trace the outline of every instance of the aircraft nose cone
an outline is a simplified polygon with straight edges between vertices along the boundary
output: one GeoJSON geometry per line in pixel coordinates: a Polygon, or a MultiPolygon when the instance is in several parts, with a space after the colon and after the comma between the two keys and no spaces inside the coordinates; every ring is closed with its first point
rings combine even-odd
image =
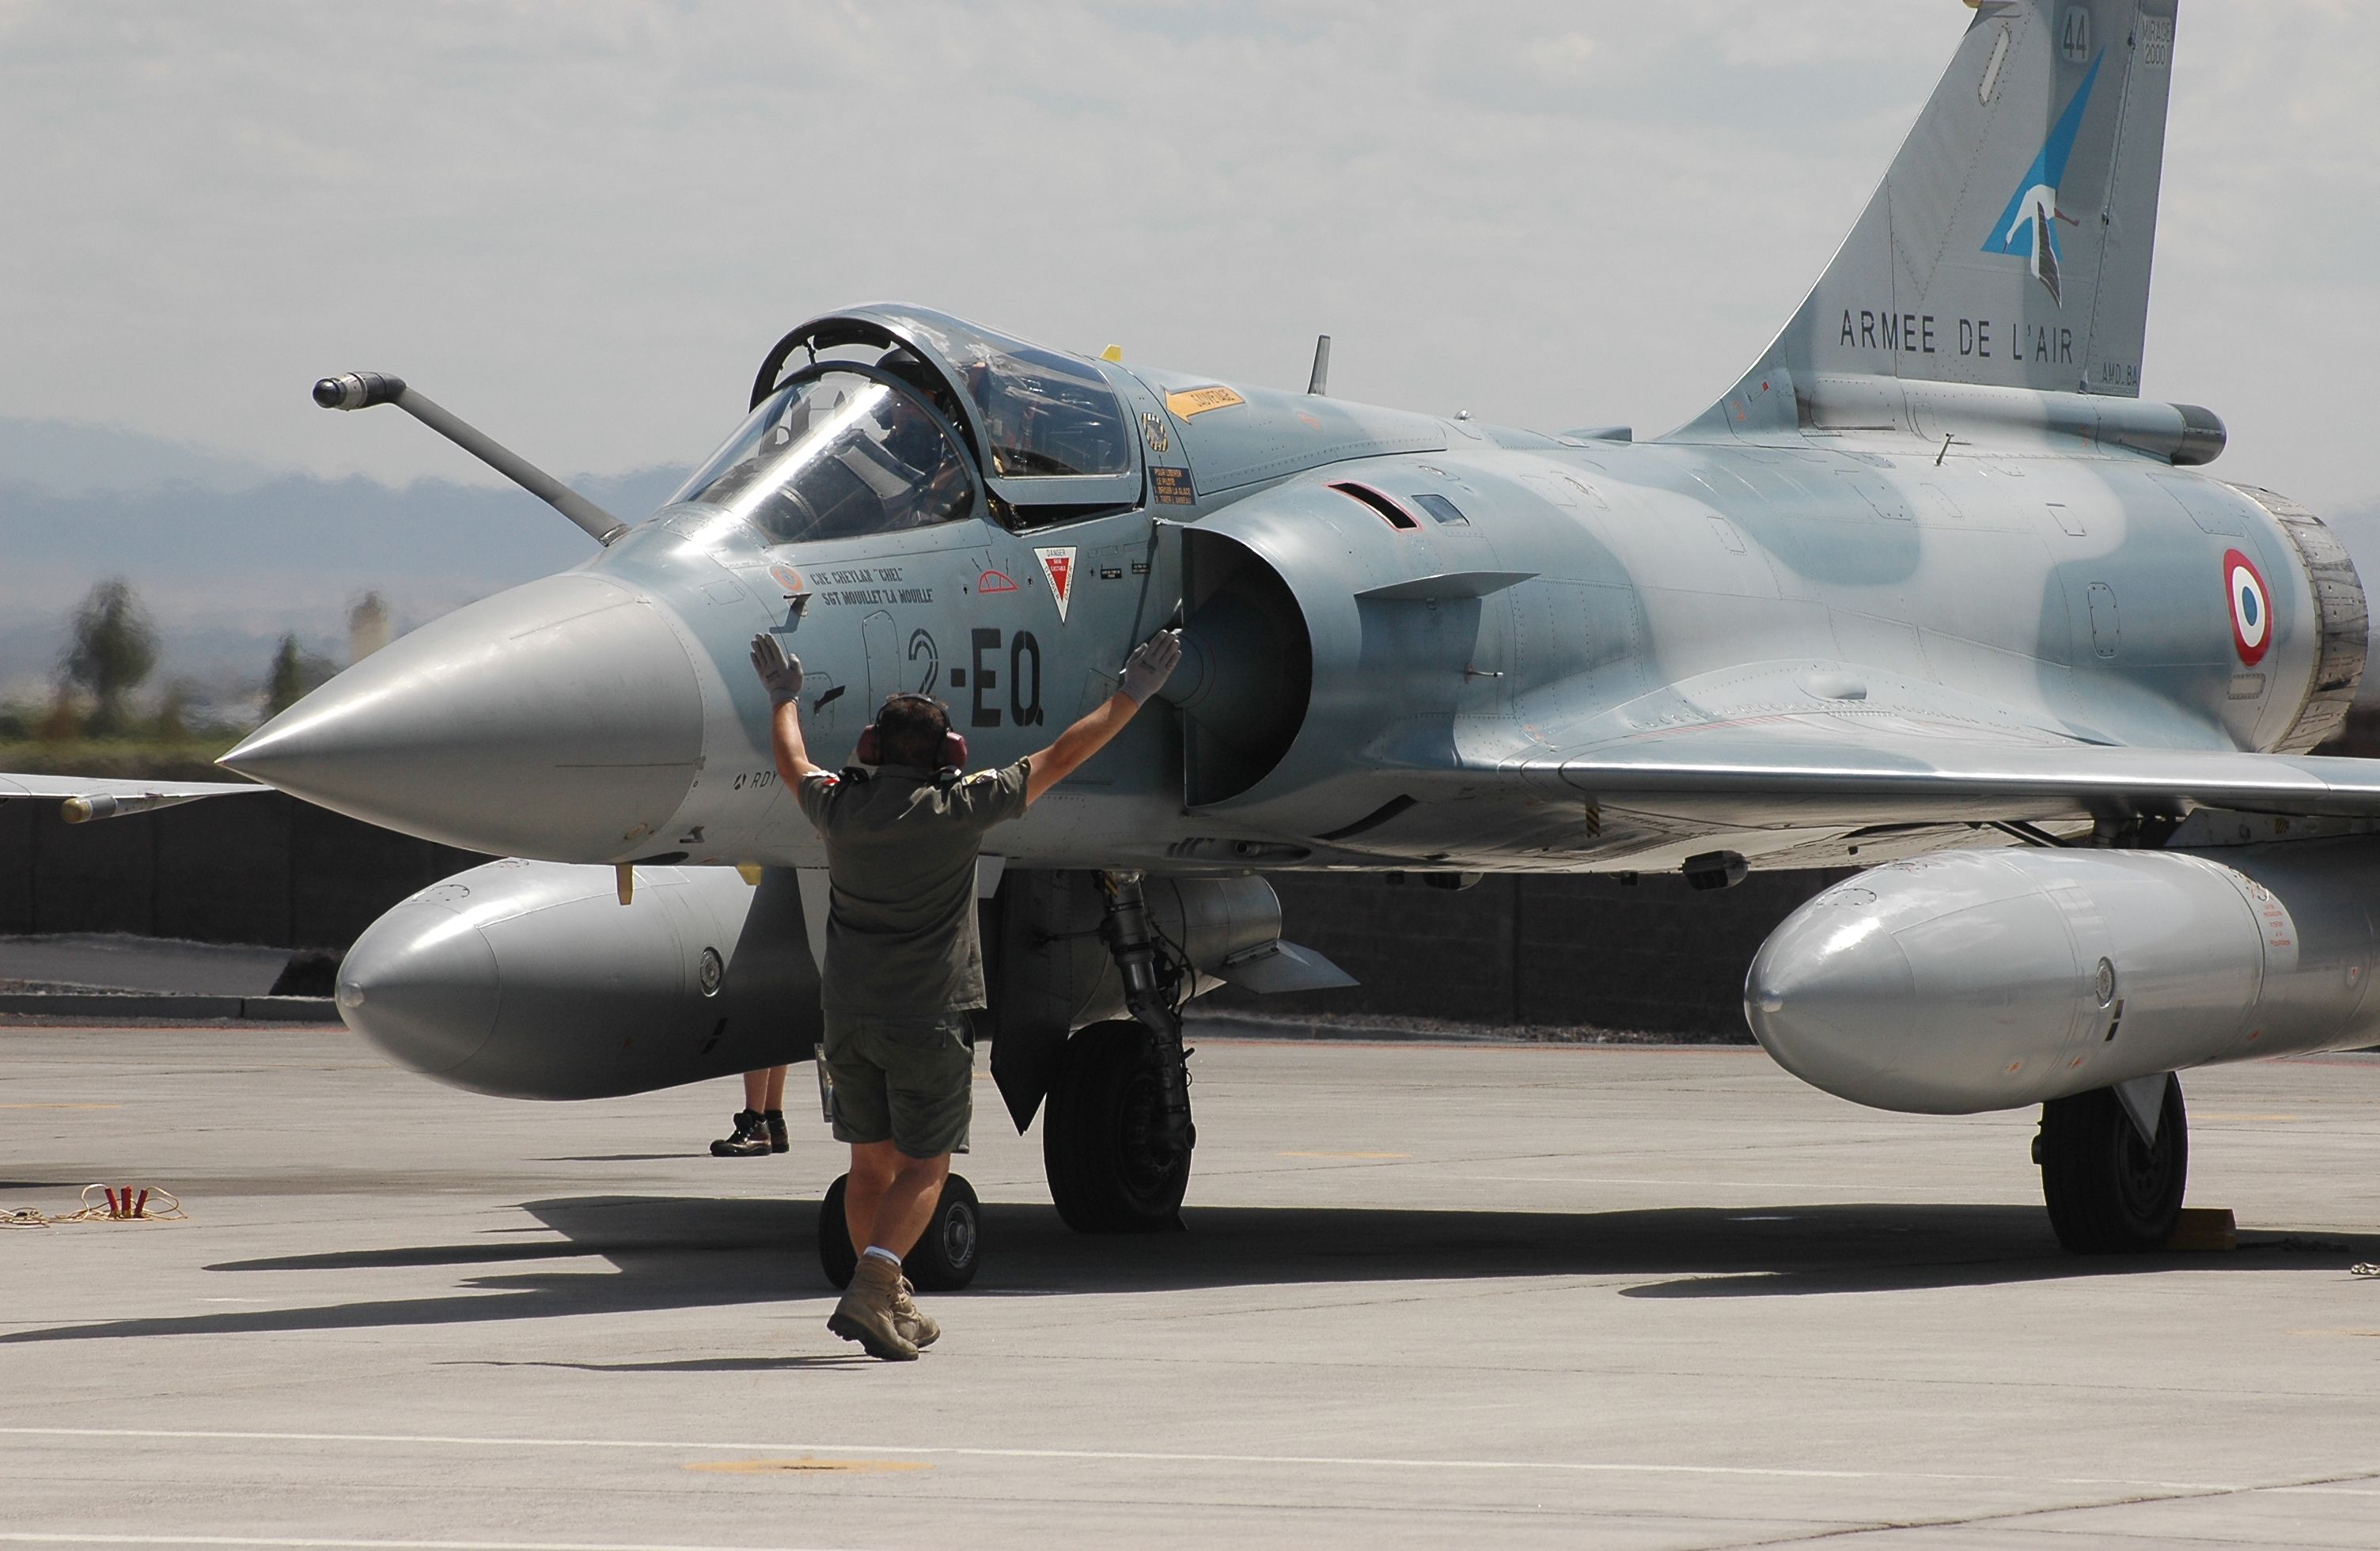
{"type": "Polygon", "coordinates": [[[699,690],[688,653],[656,607],[601,576],[575,573],[545,578],[467,606],[389,644],[275,718],[221,759],[223,765],[328,808],[432,841],[486,852],[565,861],[601,862],[651,852],[699,769],[703,721],[699,690]]]}
{"type": "Polygon", "coordinates": [[[501,982],[496,955],[474,922],[441,895],[469,891],[450,882],[424,891],[384,914],[360,937],[341,963],[336,984],[335,1005],[346,1024],[407,1067],[433,1076],[451,1072],[477,1053],[492,1035],[500,1007],[501,982]]]}

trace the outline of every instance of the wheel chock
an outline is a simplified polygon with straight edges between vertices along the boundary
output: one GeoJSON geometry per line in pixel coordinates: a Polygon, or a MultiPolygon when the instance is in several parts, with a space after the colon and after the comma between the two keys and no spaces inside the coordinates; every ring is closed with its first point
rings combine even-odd
{"type": "Polygon", "coordinates": [[[2229,1252],[2238,1249],[2238,1236],[2234,1212],[2228,1208],[2183,1208],[2175,1227],[2162,1246],[2168,1252],[2229,1252]]]}

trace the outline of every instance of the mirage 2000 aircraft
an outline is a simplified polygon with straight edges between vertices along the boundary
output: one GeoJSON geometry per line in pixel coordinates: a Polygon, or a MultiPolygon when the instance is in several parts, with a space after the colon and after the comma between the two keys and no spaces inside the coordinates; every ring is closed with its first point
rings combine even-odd
{"type": "MultiPolygon", "coordinates": [[[[1039,346],[918,306],[865,305],[802,322],[764,355],[745,421],[661,511],[616,520],[388,376],[336,376],[315,389],[329,408],[397,403],[546,497],[601,545],[580,566],[449,613],[358,664],[247,739],[223,764],[316,804],[419,836],[505,855],[399,903],[346,957],[336,998],[348,1024],[419,1070],[480,1093],[555,1098],[632,1093],[810,1056],[824,896],[821,844],[775,776],[747,642],[773,631],[809,670],[802,714],[814,750],[846,750],[886,693],[927,690],[949,702],[979,765],[1012,761],[1106,696],[1133,644],[1178,624],[1185,659],[1151,714],[994,842],[982,867],[994,1077],[1020,1128],[1042,1107],[1050,1188],[1069,1223],[1116,1231],[1172,1221],[1192,1156],[1179,1006],[1221,979],[1269,990],[1344,978],[1281,936],[1270,870],[1682,872],[1707,888],[1764,869],[1885,860],[1803,905],[1762,947],[1744,988],[1751,1029],[1782,1066],[1832,1094],[1886,1109],[1944,1114],[2042,1105],[2035,1153],[2058,1235],[2078,1252],[2154,1247],[2177,1220],[2188,1156],[2180,1069],[2375,1041],[2380,769],[2306,753],[2338,726],[2365,660],[2366,600],[2346,552],[2316,518],[2282,496],[2205,475],[2227,438],[2215,414],[2140,397],[2175,0],[1973,0],[1955,56],[1858,224],[1786,327],[1706,413],[1648,442],[1618,427],[1541,433],[1350,403],[1329,395],[1325,350],[1304,394],[1039,346]]],[[[97,814],[202,792],[71,782],[40,788],[97,814]]]]}

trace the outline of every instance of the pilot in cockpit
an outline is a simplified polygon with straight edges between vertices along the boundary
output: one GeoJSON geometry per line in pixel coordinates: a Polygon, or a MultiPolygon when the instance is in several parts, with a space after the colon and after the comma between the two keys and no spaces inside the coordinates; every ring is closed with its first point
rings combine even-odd
{"type": "Polygon", "coordinates": [[[963,519],[971,513],[973,482],[963,451],[925,404],[956,407],[948,392],[916,357],[896,353],[884,358],[878,377],[823,363],[778,390],[675,498],[720,506],[753,523],[774,543],[817,541],[920,527],[963,519]]]}
{"type": "MultiPolygon", "coordinates": [[[[896,500],[887,501],[888,527],[925,526],[952,518],[965,497],[968,483],[957,450],[930,417],[905,396],[894,394],[883,419],[884,433],[880,446],[896,464],[896,471],[907,487],[896,500]]],[[[955,406],[930,370],[905,352],[894,351],[879,360],[880,369],[899,379],[953,420],[955,406]]]]}

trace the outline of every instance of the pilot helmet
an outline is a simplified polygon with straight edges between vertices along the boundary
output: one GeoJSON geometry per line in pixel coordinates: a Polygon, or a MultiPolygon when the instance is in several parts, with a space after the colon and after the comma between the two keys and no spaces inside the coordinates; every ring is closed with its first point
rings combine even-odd
{"type": "Polygon", "coordinates": [[[914,390],[918,396],[948,418],[956,420],[956,406],[947,386],[931,368],[907,349],[894,349],[886,353],[875,363],[878,369],[895,378],[914,390]]]}

